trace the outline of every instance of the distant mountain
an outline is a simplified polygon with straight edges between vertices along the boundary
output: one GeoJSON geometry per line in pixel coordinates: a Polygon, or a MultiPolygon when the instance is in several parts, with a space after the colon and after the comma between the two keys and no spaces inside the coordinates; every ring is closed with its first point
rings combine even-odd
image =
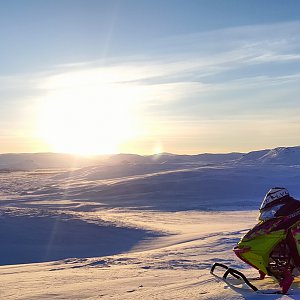
{"type": "Polygon", "coordinates": [[[124,163],[124,164],[128,163],[141,164],[139,163],[148,164],[154,164],[152,163],[159,164],[165,163],[172,164],[184,164],[189,163],[193,164],[194,163],[198,164],[223,163],[233,161],[238,159],[242,157],[243,153],[214,154],[207,153],[203,154],[191,155],[180,155],[169,153],[162,153],[158,154],[144,156],[133,154],[122,154],[112,155],[107,161],[114,163],[124,163]]]}
{"type": "MultiPolygon", "coordinates": [[[[243,155],[239,153],[221,154],[210,154],[188,155],[179,155],[168,153],[162,153],[148,156],[144,156],[132,154],[121,154],[113,155],[106,159],[101,161],[101,164],[73,171],[71,175],[80,178],[86,177],[89,180],[100,180],[133,176],[143,175],[147,174],[166,173],[176,170],[182,170],[190,168],[200,167],[210,165],[221,165],[226,163],[235,161],[235,159],[239,158],[243,155]]],[[[59,175],[59,177],[70,176],[69,172],[67,175],[59,175]]]]}
{"type": "Polygon", "coordinates": [[[88,158],[80,157],[73,155],[69,154],[53,153],[10,153],[8,154],[0,154],[0,170],[9,170],[13,171],[20,170],[46,169],[51,168],[75,168],[89,166],[94,165],[99,163],[101,157],[95,158],[88,158]]]}
{"type": "Polygon", "coordinates": [[[267,149],[265,150],[251,151],[251,152],[244,154],[239,160],[238,158],[238,162],[245,163],[250,163],[257,162],[259,160],[271,150],[269,149],[267,149]]]}
{"type": "Polygon", "coordinates": [[[147,156],[145,156],[134,154],[121,153],[119,154],[110,155],[106,160],[106,163],[113,164],[138,164],[149,163],[149,160],[147,156]]]}
{"type": "Polygon", "coordinates": [[[273,149],[269,149],[258,151],[253,151],[243,155],[238,161],[240,163],[272,164],[289,165],[300,165],[300,146],[296,146],[294,147],[280,147],[273,149]]]}
{"type": "Polygon", "coordinates": [[[300,146],[296,146],[298,147],[282,147],[276,148],[271,150],[263,156],[260,160],[265,163],[272,163],[288,165],[300,165],[300,146]]]}
{"type": "Polygon", "coordinates": [[[292,165],[300,165],[300,146],[294,147],[280,147],[273,149],[269,149],[254,151],[247,153],[236,153],[214,154],[208,153],[192,155],[180,155],[168,153],[164,153],[144,156],[135,154],[126,154],[104,155],[89,157],[83,157],[70,154],[52,153],[27,153],[5,154],[0,154],[0,171],[31,170],[37,169],[60,168],[80,168],[92,166],[100,167],[109,165],[112,166],[122,166],[128,175],[144,173],[143,168],[148,169],[147,165],[155,166],[159,171],[183,168],[187,165],[193,165],[198,166],[220,164],[269,164],[292,165]],[[139,165],[139,167],[130,167],[131,172],[127,172],[129,169],[129,165],[139,165]],[[158,165],[165,165],[164,167],[158,165]]]}
{"type": "Polygon", "coordinates": [[[153,155],[149,158],[157,162],[178,163],[201,163],[205,164],[214,163],[223,163],[235,160],[241,158],[243,154],[241,153],[216,154],[205,153],[205,154],[189,155],[185,155],[163,154],[153,155]]]}

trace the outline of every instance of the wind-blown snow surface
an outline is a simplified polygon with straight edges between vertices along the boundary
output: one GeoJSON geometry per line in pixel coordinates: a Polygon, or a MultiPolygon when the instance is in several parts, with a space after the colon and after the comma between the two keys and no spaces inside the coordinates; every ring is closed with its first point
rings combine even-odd
{"type": "MultiPolygon", "coordinates": [[[[250,277],[255,277],[257,273],[235,257],[231,249],[245,232],[256,223],[257,210],[264,194],[271,186],[286,186],[295,198],[300,198],[300,172],[299,147],[257,151],[246,154],[183,156],[165,154],[153,157],[144,157],[133,155],[122,155],[106,158],[94,165],[73,169],[54,169],[55,163],[52,159],[50,169],[44,169],[13,172],[11,167],[0,173],[0,277],[0,299],[202,299],[262,299],[262,295],[255,294],[241,286],[231,287],[209,273],[210,267],[215,260],[241,269],[250,277]]],[[[269,299],[300,299],[299,281],[295,281],[289,296],[263,296],[269,299]]],[[[279,289],[278,285],[269,278],[261,282],[255,282],[262,290],[279,289]]],[[[48,167],[44,159],[42,167],[48,167]]]]}

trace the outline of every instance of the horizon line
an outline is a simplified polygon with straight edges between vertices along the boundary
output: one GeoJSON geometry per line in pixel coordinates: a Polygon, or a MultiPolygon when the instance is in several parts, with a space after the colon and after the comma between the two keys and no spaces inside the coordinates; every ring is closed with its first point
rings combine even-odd
{"type": "Polygon", "coordinates": [[[31,155],[38,154],[51,154],[66,155],[80,157],[94,157],[107,156],[128,155],[133,155],[146,157],[149,156],[172,155],[181,156],[193,156],[209,154],[213,155],[238,154],[246,154],[252,152],[269,150],[269,151],[278,149],[283,148],[295,148],[299,147],[300,149],[300,145],[296,145],[294,146],[279,146],[272,148],[258,149],[254,149],[247,152],[234,151],[226,152],[207,152],[189,153],[191,154],[183,153],[183,154],[168,152],[164,152],[149,154],[130,153],[126,152],[113,153],[101,154],[83,154],[67,152],[53,152],[49,151],[41,152],[10,152],[0,153],[0,155],[20,155],[33,154],[31,155]]]}

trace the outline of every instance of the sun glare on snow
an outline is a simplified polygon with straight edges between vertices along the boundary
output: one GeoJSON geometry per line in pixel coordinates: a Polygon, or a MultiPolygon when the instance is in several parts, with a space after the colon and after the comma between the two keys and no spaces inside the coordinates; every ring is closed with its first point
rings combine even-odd
{"type": "Polygon", "coordinates": [[[106,154],[119,152],[119,148],[122,143],[134,137],[137,132],[137,127],[135,124],[135,117],[132,108],[132,100],[134,100],[134,93],[128,86],[124,85],[108,83],[100,84],[84,84],[89,78],[82,78],[81,83],[76,81],[70,83],[70,78],[66,78],[68,84],[64,86],[61,82],[59,87],[49,89],[40,109],[39,134],[44,141],[51,147],[51,151],[60,152],[65,152],[81,154],[106,154]]]}

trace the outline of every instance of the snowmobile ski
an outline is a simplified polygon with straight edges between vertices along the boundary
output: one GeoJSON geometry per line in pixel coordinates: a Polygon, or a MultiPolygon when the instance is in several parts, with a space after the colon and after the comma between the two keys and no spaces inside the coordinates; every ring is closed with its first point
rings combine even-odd
{"type": "Polygon", "coordinates": [[[215,268],[218,267],[224,268],[226,270],[223,275],[222,277],[225,282],[227,282],[226,280],[229,274],[230,274],[237,279],[241,280],[243,282],[254,291],[256,292],[258,291],[257,287],[256,287],[252,284],[250,282],[245,275],[241,272],[227,266],[223,264],[219,263],[214,263],[211,269],[210,273],[216,276],[214,273],[215,268]]]}
{"type": "MultiPolygon", "coordinates": [[[[210,273],[217,277],[220,277],[214,273],[215,268],[218,267],[225,269],[225,271],[222,277],[222,280],[227,284],[232,287],[234,286],[227,280],[228,275],[231,275],[237,279],[241,281],[241,283],[245,283],[252,291],[258,294],[282,294],[282,292],[280,291],[266,291],[260,290],[250,282],[248,278],[241,272],[232,268],[231,268],[224,264],[220,263],[214,263],[211,268],[210,273]]],[[[255,278],[256,281],[260,278],[255,278]]]]}

